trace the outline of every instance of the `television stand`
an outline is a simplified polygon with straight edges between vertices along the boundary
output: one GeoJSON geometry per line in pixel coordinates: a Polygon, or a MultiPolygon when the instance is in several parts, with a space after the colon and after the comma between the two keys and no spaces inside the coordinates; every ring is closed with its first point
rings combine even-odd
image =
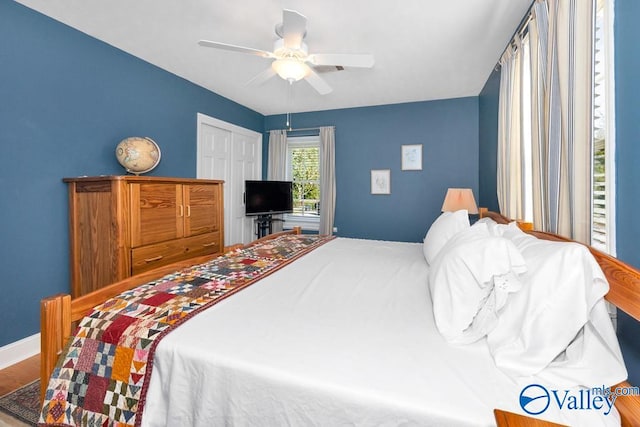
{"type": "Polygon", "coordinates": [[[256,216],[255,220],[256,230],[256,234],[257,238],[261,238],[267,235],[272,234],[273,230],[272,226],[274,221],[284,221],[281,219],[273,218],[271,214],[266,214],[264,215],[260,215],[256,216]]]}

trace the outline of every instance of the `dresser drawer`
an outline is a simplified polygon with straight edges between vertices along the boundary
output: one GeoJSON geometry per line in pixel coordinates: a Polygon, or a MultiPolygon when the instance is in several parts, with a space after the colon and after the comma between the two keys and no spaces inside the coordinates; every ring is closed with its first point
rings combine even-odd
{"type": "Polygon", "coordinates": [[[200,235],[143,246],[132,249],[131,254],[132,260],[131,264],[132,270],[132,274],[138,274],[171,263],[193,257],[221,252],[219,231],[200,235]]]}
{"type": "Polygon", "coordinates": [[[187,255],[189,257],[212,254],[224,251],[221,246],[220,232],[213,232],[181,239],[184,243],[184,248],[187,255]]]}

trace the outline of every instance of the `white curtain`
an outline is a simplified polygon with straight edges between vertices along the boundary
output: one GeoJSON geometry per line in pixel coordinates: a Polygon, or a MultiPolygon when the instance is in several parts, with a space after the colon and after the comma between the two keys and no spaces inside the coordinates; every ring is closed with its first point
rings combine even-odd
{"type": "Polygon", "coordinates": [[[531,116],[532,170],[532,212],[534,228],[538,230],[547,230],[548,219],[543,208],[543,200],[546,200],[546,184],[543,178],[546,174],[546,155],[544,133],[545,135],[545,113],[544,104],[546,67],[547,37],[546,32],[538,33],[538,27],[547,28],[548,17],[546,13],[546,5],[537,1],[533,7],[531,20],[528,26],[530,47],[531,81],[531,116]]]}
{"type": "Polygon", "coordinates": [[[559,232],[587,244],[591,243],[592,195],[593,109],[592,105],[593,93],[593,41],[595,1],[571,0],[567,9],[565,41],[568,45],[567,52],[568,61],[560,61],[560,72],[563,73],[563,64],[568,64],[566,72],[570,75],[566,89],[569,95],[567,97],[571,102],[568,108],[569,119],[567,152],[568,164],[568,197],[569,210],[563,210],[569,218],[561,222],[564,228],[559,228],[559,232]]]}
{"type": "Polygon", "coordinates": [[[335,210],[336,189],[335,180],[335,136],[334,127],[320,127],[320,215],[319,234],[330,235],[333,233],[333,229],[335,210]]]}
{"type": "MultiPolygon", "coordinates": [[[[268,162],[267,177],[268,180],[286,180],[287,143],[287,134],[286,130],[271,130],[269,134],[268,162]]],[[[273,221],[273,232],[282,231],[283,228],[282,215],[274,215],[275,221],[273,221]]]]}
{"type": "Polygon", "coordinates": [[[509,218],[520,219],[524,218],[524,193],[522,188],[524,181],[522,164],[523,160],[522,133],[522,110],[521,106],[523,86],[522,78],[522,66],[523,60],[522,56],[521,39],[515,38],[515,46],[510,45],[505,52],[500,60],[501,68],[500,94],[499,101],[498,155],[497,166],[497,191],[498,201],[501,213],[509,218]]]}
{"type": "Polygon", "coordinates": [[[533,160],[534,186],[533,190],[534,224],[537,228],[560,234],[585,243],[590,243],[591,233],[592,77],[593,0],[537,0],[533,8],[533,18],[530,28],[531,43],[537,54],[532,60],[532,98],[533,160]]]}
{"type": "Polygon", "coordinates": [[[531,87],[522,86],[520,68],[522,64],[519,37],[514,41],[515,47],[509,46],[501,61],[502,68],[500,94],[498,140],[498,196],[501,212],[510,218],[522,218],[523,209],[522,148],[521,120],[525,119],[522,115],[522,90],[531,90],[532,199],[534,227],[560,234],[585,243],[590,243],[591,218],[592,92],[592,56],[593,0],[536,0],[532,10],[532,18],[529,28],[531,87]]]}

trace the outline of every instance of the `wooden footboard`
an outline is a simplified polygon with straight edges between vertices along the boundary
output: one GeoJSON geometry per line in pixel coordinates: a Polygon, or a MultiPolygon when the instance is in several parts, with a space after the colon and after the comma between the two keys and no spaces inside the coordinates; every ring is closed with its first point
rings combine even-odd
{"type": "MultiPolygon", "coordinates": [[[[608,280],[610,287],[605,299],[640,322],[640,271],[613,257],[587,245],[589,249],[600,266],[608,280]]],[[[615,405],[621,415],[623,427],[630,426],[640,426],[640,396],[621,396],[616,399],[615,405]]],[[[556,241],[573,241],[564,237],[551,233],[532,230],[530,223],[518,222],[519,227],[528,233],[542,239],[556,241]]],[[[499,426],[517,426],[534,425],[519,423],[520,417],[511,417],[502,411],[498,411],[499,415],[495,415],[499,426]]],[[[488,217],[499,223],[505,224],[511,221],[499,213],[491,212],[481,208],[479,217],[488,217]]],[[[614,387],[632,387],[626,381],[614,387]]]]}
{"type": "MultiPolygon", "coordinates": [[[[40,371],[41,383],[41,401],[43,400],[50,376],[59,356],[72,334],[72,324],[82,319],[92,308],[113,297],[123,292],[179,270],[198,264],[206,262],[216,257],[215,255],[206,255],[174,263],[137,275],[133,276],[72,300],[70,294],[60,294],[41,299],[41,367],[40,371]]],[[[296,226],[293,230],[272,234],[250,243],[246,247],[287,234],[301,234],[301,228],[296,226]]],[[[235,245],[226,249],[233,250],[246,246],[240,245],[235,245]]]]}

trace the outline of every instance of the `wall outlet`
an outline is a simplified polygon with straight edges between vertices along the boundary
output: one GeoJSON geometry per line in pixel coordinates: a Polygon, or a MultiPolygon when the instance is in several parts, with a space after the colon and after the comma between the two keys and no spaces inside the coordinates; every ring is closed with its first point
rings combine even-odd
{"type": "Polygon", "coordinates": [[[338,228],[337,227],[333,227],[333,231],[335,234],[338,230],[338,228]]]}

